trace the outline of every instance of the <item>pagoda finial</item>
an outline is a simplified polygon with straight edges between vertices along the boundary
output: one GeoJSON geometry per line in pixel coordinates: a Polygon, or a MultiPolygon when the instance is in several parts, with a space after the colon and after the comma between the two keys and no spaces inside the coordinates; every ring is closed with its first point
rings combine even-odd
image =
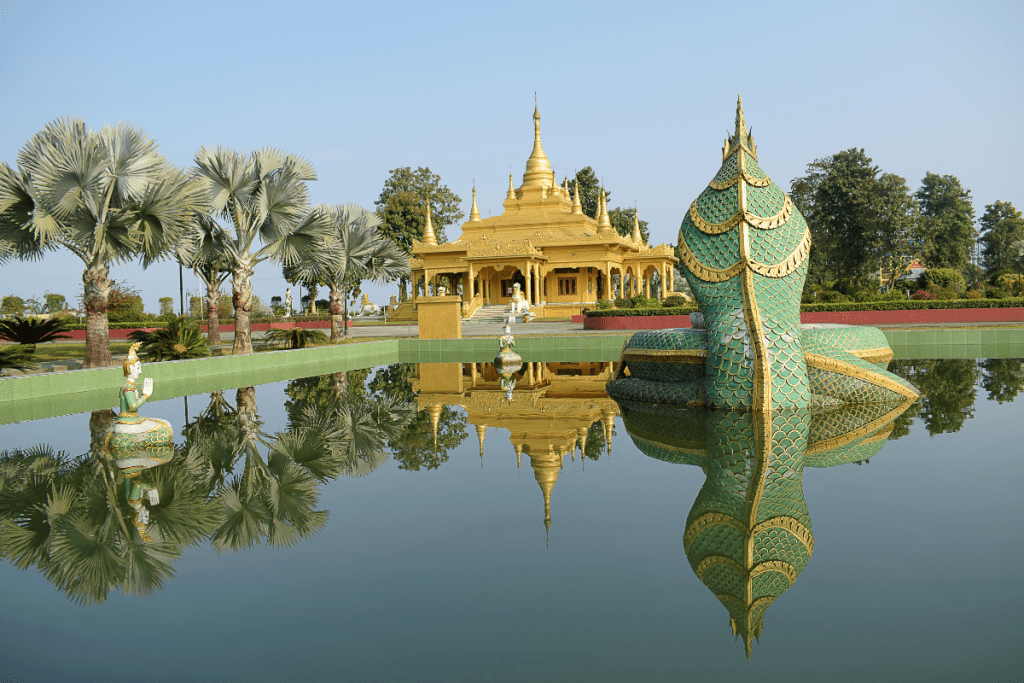
{"type": "Polygon", "coordinates": [[[523,446],[520,444],[515,444],[514,447],[517,459],[517,468],[519,468],[521,464],[521,457],[523,450],[523,446]]]}
{"type": "Polygon", "coordinates": [[[513,183],[513,177],[510,172],[509,181],[509,185],[507,197],[506,199],[516,199],[515,191],[513,183]]]}
{"type": "Polygon", "coordinates": [[[632,234],[632,238],[633,242],[639,245],[642,242],[637,210],[635,207],[634,212],[634,222],[632,234]]]}
{"type": "Polygon", "coordinates": [[[582,207],[580,197],[580,193],[578,179],[577,177],[575,180],[575,192],[573,200],[572,209],[572,214],[582,214],[582,207]]]}
{"type": "Polygon", "coordinates": [[[614,230],[611,225],[607,210],[606,198],[604,189],[602,184],[602,186],[599,197],[598,218],[597,223],[598,233],[604,233],[613,232],[614,230]]]}
{"type": "Polygon", "coordinates": [[[481,220],[477,205],[475,182],[475,178],[472,193],[472,204],[470,218],[470,222],[477,222],[481,220]]]}
{"type": "Polygon", "coordinates": [[[428,199],[426,210],[426,222],[424,232],[423,244],[437,245],[437,241],[432,227],[431,218],[431,209],[430,202],[428,199]]]}
{"type": "Polygon", "coordinates": [[[552,169],[550,162],[546,156],[542,147],[540,133],[540,119],[539,110],[536,103],[536,92],[535,94],[535,110],[533,115],[535,134],[534,146],[526,165],[526,171],[523,178],[524,184],[534,186],[538,185],[543,186],[551,179],[552,169]]]}

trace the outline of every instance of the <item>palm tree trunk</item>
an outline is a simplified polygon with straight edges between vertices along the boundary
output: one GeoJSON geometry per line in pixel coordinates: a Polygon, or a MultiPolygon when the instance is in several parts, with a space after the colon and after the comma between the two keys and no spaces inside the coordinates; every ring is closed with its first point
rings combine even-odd
{"type": "Polygon", "coordinates": [[[342,294],[340,288],[336,282],[330,283],[330,302],[331,324],[331,341],[339,341],[343,335],[342,331],[344,323],[344,310],[342,304],[342,294]]]}
{"type": "Polygon", "coordinates": [[[400,296],[399,301],[402,302],[406,301],[407,297],[407,278],[403,277],[399,277],[400,292],[400,296]]]}
{"type": "Polygon", "coordinates": [[[235,333],[232,354],[247,354],[253,352],[250,319],[252,304],[252,285],[251,280],[253,269],[249,262],[245,260],[240,262],[232,272],[233,304],[235,311],[235,333]]]}
{"type": "Polygon", "coordinates": [[[216,275],[209,271],[206,278],[207,291],[206,295],[207,311],[208,337],[208,343],[210,346],[219,345],[221,341],[219,326],[219,289],[216,275]]]}
{"type": "Polygon", "coordinates": [[[109,268],[104,265],[94,265],[85,270],[83,275],[84,297],[86,312],[86,347],[83,368],[107,367],[111,365],[111,357],[109,343],[109,327],[107,314],[109,289],[109,268]]]}

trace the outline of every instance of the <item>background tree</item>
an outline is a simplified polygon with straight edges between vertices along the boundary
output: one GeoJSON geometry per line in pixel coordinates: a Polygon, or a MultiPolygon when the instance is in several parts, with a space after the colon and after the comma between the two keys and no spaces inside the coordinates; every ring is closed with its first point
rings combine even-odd
{"type": "Polygon", "coordinates": [[[925,242],[923,256],[928,267],[941,267],[961,269],[969,262],[975,244],[974,213],[970,190],[964,188],[956,177],[949,175],[939,175],[928,172],[915,196],[919,203],[925,242]]]}
{"type": "Polygon", "coordinates": [[[20,297],[12,295],[2,297],[4,298],[0,302],[0,314],[7,315],[22,316],[25,311],[25,301],[20,297]]]}
{"type": "Polygon", "coordinates": [[[986,206],[986,211],[980,219],[983,264],[989,273],[999,270],[1014,270],[1016,264],[1011,246],[1015,241],[1024,239],[1024,218],[1021,211],[1017,210],[1010,202],[997,201],[986,206]]]}
{"type": "Polygon", "coordinates": [[[80,119],[65,118],[51,122],[22,148],[16,170],[0,162],[0,238],[18,258],[38,258],[46,249],[62,246],[81,258],[85,265],[83,276],[87,319],[86,348],[83,368],[105,366],[111,364],[107,311],[109,266],[139,257],[144,267],[165,256],[177,242],[181,231],[188,225],[199,198],[189,178],[157,152],[156,144],[138,128],[125,123],[106,127],[95,133],[80,119]]]}
{"type": "MultiPolygon", "coordinates": [[[[138,290],[125,283],[109,279],[107,301],[107,312],[109,320],[117,322],[133,322],[142,320],[144,316],[143,300],[138,290]]],[[[84,305],[86,297],[85,290],[81,296],[84,305]]]]}
{"type": "MultiPolygon", "coordinates": [[[[464,215],[461,209],[461,198],[440,182],[440,176],[431,172],[429,168],[419,167],[414,171],[409,166],[391,170],[375,206],[382,222],[380,232],[393,241],[408,254],[412,254],[412,241],[422,239],[426,221],[424,208],[429,201],[431,209],[431,224],[439,244],[447,241],[445,227],[462,220],[464,215]]],[[[406,286],[409,280],[404,275],[400,280],[400,296],[403,301],[407,298],[406,286]]]]}
{"type": "MultiPolygon", "coordinates": [[[[636,209],[632,207],[625,209],[617,207],[609,211],[609,220],[611,224],[620,235],[629,238],[632,234],[636,213],[636,209]]],[[[639,224],[640,232],[643,242],[649,243],[649,237],[648,222],[640,219],[639,224]]]]}
{"type": "Polygon", "coordinates": [[[880,268],[889,272],[891,282],[901,274],[920,249],[920,225],[915,202],[904,179],[894,174],[882,173],[862,149],[852,148],[808,164],[805,176],[791,180],[791,198],[806,220],[812,236],[807,285],[822,285],[838,279],[848,281],[859,279],[880,268]]]}
{"type": "Polygon", "coordinates": [[[301,258],[293,265],[286,266],[283,273],[286,280],[326,284],[330,289],[330,305],[332,321],[331,339],[336,340],[347,334],[348,306],[349,298],[357,293],[363,280],[386,282],[409,276],[408,255],[392,240],[380,233],[381,220],[379,215],[352,204],[336,207],[321,207],[328,227],[320,243],[310,244],[308,257],[301,258]]]}
{"type": "Polygon", "coordinates": [[[214,151],[203,146],[196,155],[194,173],[209,203],[209,215],[228,223],[227,252],[232,274],[232,299],[235,315],[235,330],[233,353],[251,353],[252,278],[254,267],[264,260],[271,259],[284,265],[292,264],[322,241],[322,234],[326,227],[323,212],[318,208],[309,209],[307,182],[316,179],[315,169],[306,159],[270,148],[255,150],[249,156],[218,146],[214,151]],[[264,244],[257,249],[257,242],[264,244]]]}
{"type": "Polygon", "coordinates": [[[178,248],[178,259],[184,265],[192,269],[206,287],[207,336],[210,346],[221,344],[220,329],[220,287],[231,273],[232,264],[230,244],[230,236],[211,216],[201,213],[196,215],[189,227],[184,233],[178,248]]]}
{"type": "Polygon", "coordinates": [[[872,186],[869,196],[869,215],[872,222],[870,263],[888,273],[888,281],[882,284],[888,289],[892,288],[895,282],[919,253],[921,242],[921,222],[917,206],[904,178],[894,174],[883,173],[872,186]]]}
{"type": "Polygon", "coordinates": [[[67,301],[63,295],[48,292],[44,295],[46,312],[52,315],[64,312],[67,308],[67,301]]]}
{"type": "Polygon", "coordinates": [[[172,297],[160,297],[158,301],[160,308],[160,316],[174,316],[174,301],[172,297]]]}

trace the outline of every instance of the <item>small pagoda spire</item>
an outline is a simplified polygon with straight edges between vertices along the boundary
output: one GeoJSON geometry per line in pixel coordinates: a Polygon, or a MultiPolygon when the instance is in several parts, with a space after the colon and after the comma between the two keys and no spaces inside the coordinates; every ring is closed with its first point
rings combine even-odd
{"type": "Polygon", "coordinates": [[[478,222],[481,220],[477,205],[475,181],[472,192],[472,204],[470,218],[470,222],[478,222]]]}
{"type": "Polygon", "coordinates": [[[582,214],[582,207],[580,197],[580,192],[579,188],[578,179],[575,179],[575,192],[573,200],[572,209],[572,214],[582,214]]]}
{"type": "Polygon", "coordinates": [[[432,227],[431,218],[431,207],[428,199],[426,210],[426,223],[424,233],[423,243],[430,245],[437,245],[437,241],[432,227]]]}
{"type": "Polygon", "coordinates": [[[523,450],[523,446],[520,444],[516,444],[514,446],[517,459],[517,468],[519,468],[521,464],[521,457],[523,450]]]}
{"type": "Polygon", "coordinates": [[[605,191],[602,184],[602,186],[599,198],[598,219],[597,221],[598,233],[606,233],[613,232],[614,230],[610,222],[607,210],[605,191]]]}
{"type": "Polygon", "coordinates": [[[634,222],[632,234],[632,238],[633,242],[639,245],[643,242],[642,241],[638,217],[638,212],[635,207],[634,212],[634,222]]]}
{"type": "Polygon", "coordinates": [[[513,177],[510,172],[509,181],[509,186],[507,195],[506,200],[515,200],[516,198],[515,189],[513,183],[513,177]]]}

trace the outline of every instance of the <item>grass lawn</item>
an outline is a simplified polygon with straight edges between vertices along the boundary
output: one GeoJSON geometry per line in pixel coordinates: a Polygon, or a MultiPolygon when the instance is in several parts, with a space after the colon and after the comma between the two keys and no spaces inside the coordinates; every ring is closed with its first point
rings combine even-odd
{"type": "MultiPolygon", "coordinates": [[[[46,343],[38,345],[32,357],[33,362],[37,363],[50,361],[83,360],[85,353],[86,342],[79,343],[62,343],[58,344],[46,343]]],[[[111,356],[125,356],[128,352],[131,342],[114,341],[110,343],[111,356]]]]}

